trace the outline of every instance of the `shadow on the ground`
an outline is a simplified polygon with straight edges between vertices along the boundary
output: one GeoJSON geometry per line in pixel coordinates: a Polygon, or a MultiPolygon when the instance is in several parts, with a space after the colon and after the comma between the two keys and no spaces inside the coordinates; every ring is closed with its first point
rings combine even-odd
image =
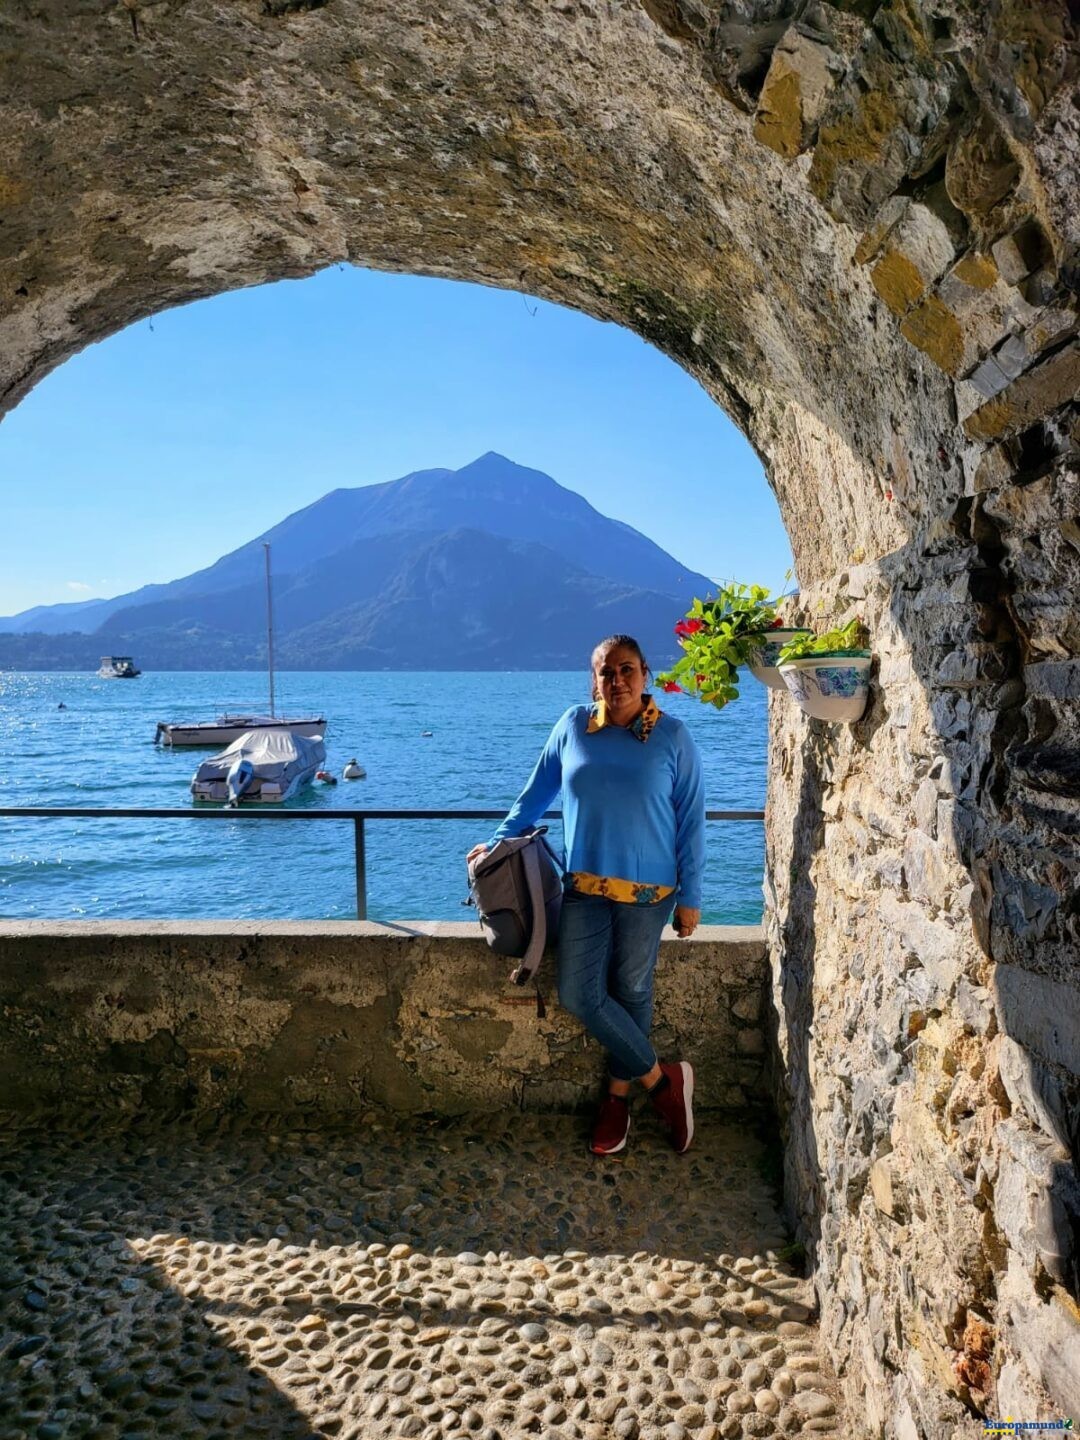
{"type": "MultiPolygon", "coordinates": [[[[692,1154],[677,1158],[647,1117],[635,1115],[634,1144],[624,1162],[600,1162],[586,1152],[584,1123],[576,1117],[498,1116],[369,1127],[358,1133],[288,1132],[238,1124],[210,1136],[182,1126],[153,1130],[84,1127],[83,1133],[23,1129],[11,1135],[0,1169],[0,1224],[10,1241],[4,1284],[3,1388],[0,1403],[11,1437],[113,1437],[342,1434],[339,1421],[317,1418],[349,1375],[320,1371],[320,1328],[333,1332],[338,1345],[367,1347],[381,1326],[419,1323],[474,1337],[485,1321],[540,1326],[621,1326],[630,1333],[669,1332],[704,1323],[693,1280],[707,1269],[719,1296],[735,1260],[781,1249],[786,1239],[768,1172],[766,1143],[742,1127],[703,1122],[692,1154]],[[528,1293],[531,1270],[561,1263],[568,1252],[602,1275],[637,1256],[636,1276],[569,1306],[554,1289],[539,1303],[528,1293]],[[470,1295],[448,1288],[443,1298],[430,1293],[461,1256],[483,1284],[470,1295]],[[354,1272],[373,1246],[386,1273],[350,1290],[354,1272]],[[275,1327],[292,1338],[258,1365],[251,1347],[275,1327]],[[383,1257],[393,1246],[407,1247],[393,1263],[383,1257]]],[[[710,1304],[714,1330],[747,1318],[718,1300],[710,1304]]],[[[744,1299],[759,1292],[748,1274],[737,1279],[744,1299]]]]}

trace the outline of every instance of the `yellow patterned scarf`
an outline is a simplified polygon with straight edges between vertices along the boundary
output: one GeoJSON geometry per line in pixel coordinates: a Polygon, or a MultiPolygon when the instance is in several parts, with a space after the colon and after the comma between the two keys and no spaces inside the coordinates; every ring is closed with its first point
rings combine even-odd
{"type": "MultiPolygon", "coordinates": [[[[628,727],[616,727],[626,729],[642,742],[646,741],[662,713],[651,694],[646,694],[644,708],[628,727]]],[[[601,699],[594,703],[593,712],[588,722],[586,733],[592,734],[615,724],[608,716],[606,703],[601,699]]]]}

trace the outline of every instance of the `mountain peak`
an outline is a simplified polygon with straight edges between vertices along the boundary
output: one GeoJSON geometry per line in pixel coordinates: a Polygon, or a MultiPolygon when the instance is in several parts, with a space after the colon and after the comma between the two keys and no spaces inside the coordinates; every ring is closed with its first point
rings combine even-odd
{"type": "Polygon", "coordinates": [[[488,451],[454,472],[459,476],[467,476],[471,478],[480,478],[497,474],[500,478],[521,477],[525,476],[541,478],[549,484],[555,484],[552,478],[543,472],[523,466],[496,451],[488,451]]]}
{"type": "MultiPolygon", "coordinates": [[[[404,537],[424,538],[466,530],[487,534],[500,554],[511,554],[518,543],[541,548],[597,581],[671,598],[665,613],[678,614],[695,594],[704,594],[711,586],[630,526],[600,514],[586,499],[542,471],[524,466],[491,449],[459,469],[431,468],[373,485],[333,490],[197,573],[107,601],[88,602],[86,609],[50,606],[0,624],[2,630],[55,632],[75,628],[87,633],[107,625],[110,636],[132,636],[126,650],[139,649],[135,636],[149,627],[181,627],[193,616],[220,624],[257,614],[258,605],[237,599],[241,592],[261,595],[264,581],[262,542],[272,542],[275,591],[285,608],[291,585],[302,578],[320,615],[331,616],[358,602],[360,579],[352,574],[350,547],[378,541],[397,554],[404,537]]],[[[373,561],[366,550],[362,567],[370,571],[373,561]]],[[[379,572],[386,584],[391,578],[383,565],[379,572]]],[[[552,575],[552,592],[563,582],[552,575]]]]}

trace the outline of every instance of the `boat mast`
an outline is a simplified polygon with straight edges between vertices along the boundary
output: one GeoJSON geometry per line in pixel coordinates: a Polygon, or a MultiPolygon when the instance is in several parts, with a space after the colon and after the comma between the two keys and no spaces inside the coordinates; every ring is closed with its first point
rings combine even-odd
{"type": "Polygon", "coordinates": [[[269,687],[269,706],[271,718],[275,716],[274,662],[273,651],[273,621],[271,579],[270,556],[270,542],[263,542],[265,558],[267,625],[267,640],[269,687]]]}

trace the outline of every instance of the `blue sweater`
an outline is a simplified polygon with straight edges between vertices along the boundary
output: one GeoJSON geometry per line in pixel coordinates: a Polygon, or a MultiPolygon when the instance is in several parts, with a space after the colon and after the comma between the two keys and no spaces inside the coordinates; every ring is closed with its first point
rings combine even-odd
{"type": "Polygon", "coordinates": [[[592,734],[585,733],[592,707],[581,705],[568,709],[554,727],[523,790],[491,841],[528,832],[561,792],[567,869],[650,884],[676,887],[675,904],[700,909],[704,861],[705,791],[699,752],[683,722],[663,712],[644,743],[628,730],[610,724],[592,734]]]}

